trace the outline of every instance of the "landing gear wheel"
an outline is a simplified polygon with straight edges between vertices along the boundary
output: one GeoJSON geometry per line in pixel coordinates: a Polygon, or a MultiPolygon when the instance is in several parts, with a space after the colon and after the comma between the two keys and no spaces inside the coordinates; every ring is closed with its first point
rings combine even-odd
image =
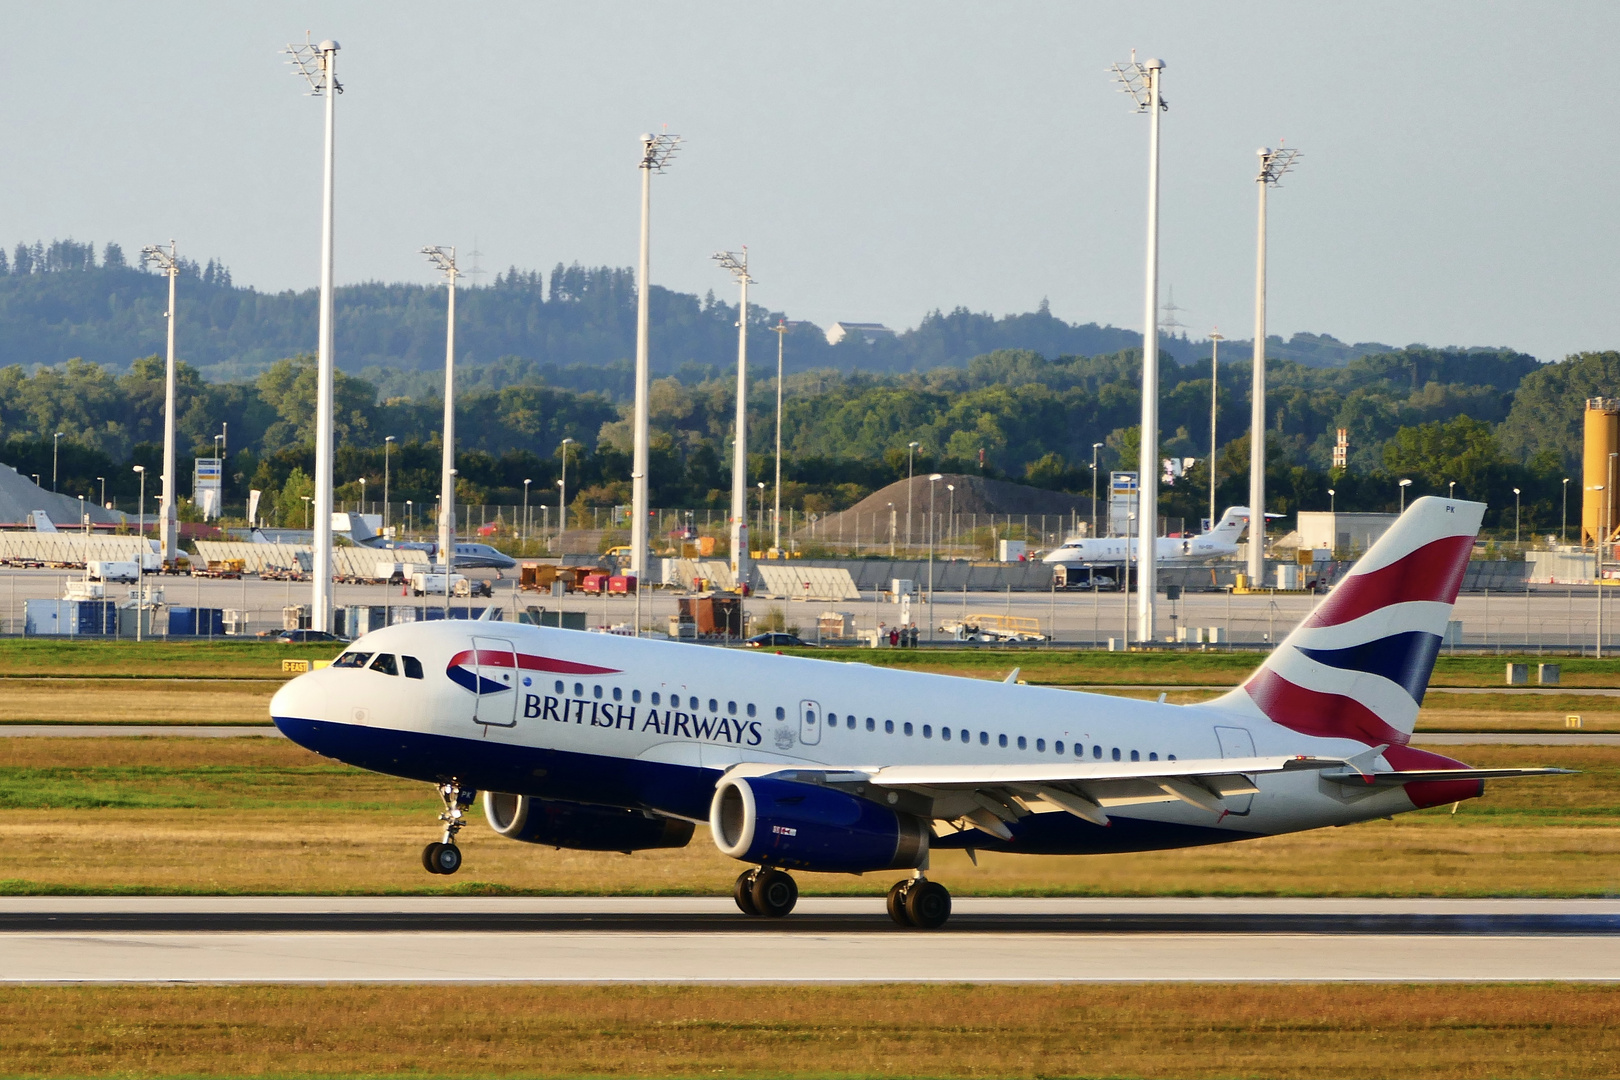
{"type": "Polygon", "coordinates": [[[791,912],[798,898],[798,891],[794,879],[784,872],[767,867],[758,870],[751,892],[751,899],[759,914],[771,918],[782,918],[791,912]]]}
{"type": "Polygon", "coordinates": [[[456,873],[462,865],[462,856],[458,846],[454,844],[440,844],[434,858],[437,874],[450,875],[456,873]]]}
{"type": "Polygon", "coordinates": [[[734,885],[733,896],[738,907],[746,916],[757,916],[761,913],[753,901],[752,890],[759,870],[749,870],[739,875],[734,885]]]}
{"type": "Polygon", "coordinates": [[[906,893],[904,902],[905,912],[913,925],[922,929],[937,929],[948,920],[951,910],[951,898],[947,889],[936,882],[916,879],[906,893]]]}
{"type": "Polygon", "coordinates": [[[437,867],[437,858],[438,852],[444,845],[438,842],[431,842],[424,847],[421,858],[424,869],[431,873],[436,874],[440,873],[437,867]]]}
{"type": "Polygon", "coordinates": [[[913,882],[912,879],[905,879],[895,883],[888,892],[887,901],[887,910],[889,915],[894,922],[903,927],[910,927],[914,925],[906,911],[905,905],[906,895],[913,882]]]}

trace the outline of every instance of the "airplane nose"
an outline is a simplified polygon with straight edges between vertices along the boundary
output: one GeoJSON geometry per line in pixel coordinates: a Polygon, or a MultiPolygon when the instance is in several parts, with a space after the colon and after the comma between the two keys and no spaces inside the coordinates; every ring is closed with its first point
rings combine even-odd
{"type": "Polygon", "coordinates": [[[308,676],[298,676],[282,686],[273,696],[270,705],[270,715],[272,720],[279,718],[310,719],[315,718],[308,708],[310,701],[309,688],[305,681],[308,676]]]}

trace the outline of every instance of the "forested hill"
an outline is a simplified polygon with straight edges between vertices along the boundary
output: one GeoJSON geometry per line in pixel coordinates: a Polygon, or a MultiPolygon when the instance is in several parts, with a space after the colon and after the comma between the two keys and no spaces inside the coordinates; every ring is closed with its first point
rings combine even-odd
{"type": "MultiPolygon", "coordinates": [[[[458,360],[486,388],[537,382],[623,397],[634,352],[635,286],[631,270],[558,265],[549,273],[510,269],[483,287],[463,287],[458,299],[458,360]]],[[[59,241],[0,249],[0,365],[54,365],[76,356],[122,372],[136,358],[162,351],[165,336],[166,282],[111,242],[99,254],[93,244],[59,241]]],[[[928,314],[916,327],[868,341],[856,334],[829,346],[820,326],[791,321],[784,352],[789,370],[823,369],[901,372],[965,365],[971,358],[1000,349],[1027,349],[1049,357],[1101,355],[1141,345],[1139,332],[1091,323],[1078,325],[1055,318],[1043,300],[1035,311],[998,317],[961,308],[928,314]]],[[[267,293],[234,284],[227,268],[212,260],[203,265],[183,261],[178,303],[179,352],[206,380],[218,382],[251,379],[280,359],[314,350],[317,319],[316,291],[267,293]]],[[[341,369],[367,377],[385,397],[428,393],[444,358],[444,293],[441,285],[365,283],[337,289],[336,358],[341,369]]],[[[735,354],[736,305],[654,286],[651,295],[654,370],[666,374],[727,364],[735,354]]],[[[1375,343],[1348,345],[1326,336],[1299,334],[1287,343],[1271,338],[1270,355],[1316,367],[1340,366],[1360,356],[1390,351],[1375,343]]],[[[777,351],[772,327],[788,314],[756,308],[750,310],[750,349],[763,360],[777,351]]],[[[1184,361],[1207,353],[1207,343],[1169,338],[1164,349],[1184,361]]],[[[1248,352],[1248,343],[1233,340],[1225,346],[1234,360],[1248,352]]]]}

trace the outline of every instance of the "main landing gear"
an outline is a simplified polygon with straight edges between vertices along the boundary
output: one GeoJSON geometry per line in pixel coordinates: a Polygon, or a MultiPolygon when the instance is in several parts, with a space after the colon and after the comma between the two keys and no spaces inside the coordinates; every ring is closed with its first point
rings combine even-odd
{"type": "MultiPolygon", "coordinates": [[[[928,880],[919,874],[896,883],[888,892],[887,909],[890,916],[900,926],[923,929],[937,929],[947,921],[951,912],[951,896],[943,885],[928,880]]],[[[769,866],[747,870],[735,880],[733,895],[738,908],[746,915],[779,918],[792,912],[798,897],[797,885],[789,874],[769,866]]]]}
{"type": "Polygon", "coordinates": [[[478,796],[475,790],[463,788],[456,782],[438,784],[438,791],[445,808],[438,818],[444,825],[443,840],[426,845],[422,853],[422,864],[429,873],[448,875],[456,873],[462,865],[462,855],[455,841],[456,834],[466,825],[465,812],[478,796]]]}

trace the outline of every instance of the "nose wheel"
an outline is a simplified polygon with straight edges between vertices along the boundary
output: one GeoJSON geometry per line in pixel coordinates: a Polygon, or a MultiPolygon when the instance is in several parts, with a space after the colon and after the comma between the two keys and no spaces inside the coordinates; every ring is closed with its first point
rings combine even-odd
{"type": "Polygon", "coordinates": [[[919,876],[898,882],[890,889],[887,899],[887,909],[891,918],[900,926],[924,929],[936,929],[944,925],[951,913],[951,898],[947,889],[942,885],[919,876]]]}
{"type": "Polygon", "coordinates": [[[422,853],[422,864],[429,873],[447,875],[456,873],[462,865],[462,855],[455,841],[456,836],[466,824],[465,811],[476,800],[477,790],[462,788],[456,781],[438,784],[438,791],[445,808],[438,817],[444,827],[442,840],[427,844],[422,853]]]}

